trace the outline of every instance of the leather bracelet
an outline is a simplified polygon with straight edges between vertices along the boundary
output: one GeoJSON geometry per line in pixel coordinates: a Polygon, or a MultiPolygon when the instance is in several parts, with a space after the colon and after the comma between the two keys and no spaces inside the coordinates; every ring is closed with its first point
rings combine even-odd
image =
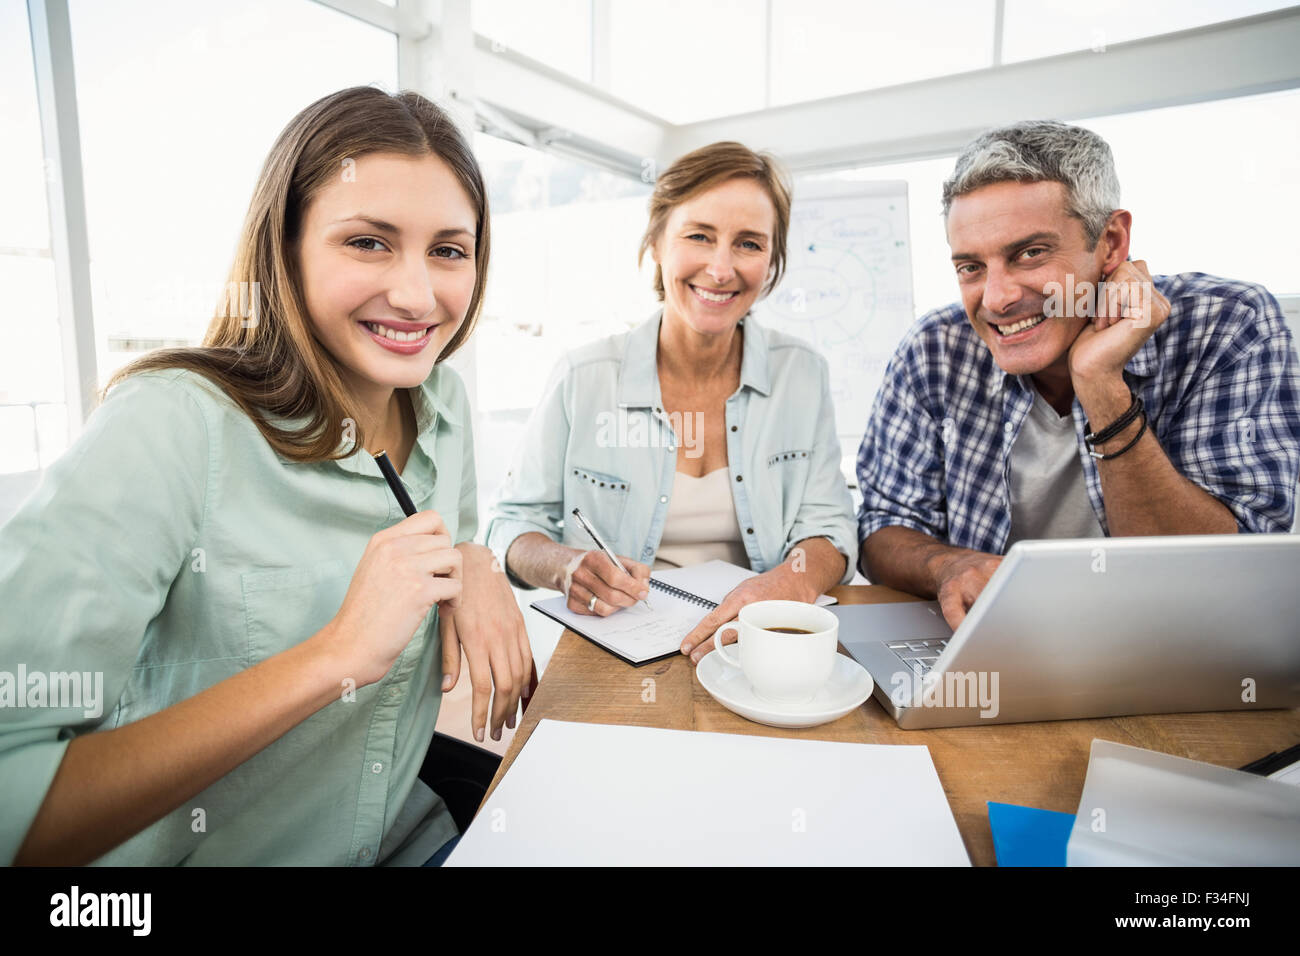
{"type": "Polygon", "coordinates": [[[1148,420],[1144,410],[1141,413],[1141,424],[1138,433],[1129,443],[1119,450],[1109,454],[1102,454],[1089,449],[1089,455],[1097,460],[1112,460],[1122,455],[1134,447],[1140,440],[1147,428],[1148,420]]]}
{"type": "Polygon", "coordinates": [[[1084,441],[1090,445],[1104,443],[1120,434],[1140,414],[1145,414],[1143,405],[1139,396],[1130,389],[1133,400],[1128,409],[1118,418],[1108,426],[1095,432],[1091,431],[1090,423],[1085,420],[1085,430],[1084,441]]]}

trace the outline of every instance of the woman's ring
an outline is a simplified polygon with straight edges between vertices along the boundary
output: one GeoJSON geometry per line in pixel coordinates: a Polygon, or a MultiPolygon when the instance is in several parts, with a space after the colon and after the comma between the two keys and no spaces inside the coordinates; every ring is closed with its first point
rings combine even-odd
{"type": "Polygon", "coordinates": [[[597,597],[594,593],[587,605],[589,612],[594,612],[597,601],[597,597]]]}

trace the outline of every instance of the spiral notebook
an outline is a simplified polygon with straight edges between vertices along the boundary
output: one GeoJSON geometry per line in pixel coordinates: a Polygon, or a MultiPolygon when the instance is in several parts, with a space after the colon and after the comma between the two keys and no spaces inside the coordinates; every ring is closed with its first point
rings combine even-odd
{"type": "MultiPolygon", "coordinates": [[[[627,662],[639,666],[680,653],[681,640],[736,586],[757,573],[721,560],[715,560],[694,566],[652,572],[649,584],[651,610],[641,603],[605,617],[576,614],[567,608],[564,595],[533,602],[532,607],[627,662]]],[[[820,605],[834,604],[836,600],[823,594],[816,602],[820,605]]]]}

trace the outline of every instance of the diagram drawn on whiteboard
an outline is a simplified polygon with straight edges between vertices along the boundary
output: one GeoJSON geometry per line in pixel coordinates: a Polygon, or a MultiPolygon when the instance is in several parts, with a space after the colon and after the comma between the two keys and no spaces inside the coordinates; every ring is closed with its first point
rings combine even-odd
{"type": "Polygon", "coordinates": [[[838,433],[846,458],[855,453],[888,360],[914,318],[906,182],[887,181],[798,186],[792,210],[785,275],[776,290],[753,308],[756,315],[769,326],[796,336],[816,346],[829,362],[838,433]]]}

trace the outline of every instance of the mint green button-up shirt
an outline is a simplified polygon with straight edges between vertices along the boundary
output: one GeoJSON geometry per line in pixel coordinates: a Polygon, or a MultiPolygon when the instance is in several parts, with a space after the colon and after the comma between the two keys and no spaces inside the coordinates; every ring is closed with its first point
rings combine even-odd
{"type": "MultiPolygon", "coordinates": [[[[0,862],[12,862],[74,736],[124,726],[185,699],[312,636],[336,614],[370,536],[405,517],[371,457],[363,448],[347,459],[310,464],[280,458],[249,418],[213,382],[185,370],[135,375],[114,389],[75,444],[51,467],[40,486],[0,531],[0,862]]],[[[457,832],[444,803],[417,777],[434,731],[441,698],[441,657],[435,607],[383,680],[340,697],[162,819],[95,861],[115,865],[358,865],[422,863],[457,832]]],[[[473,538],[477,520],[472,436],[465,387],[454,371],[440,364],[422,387],[410,390],[419,434],[401,478],[418,510],[437,510],[457,543],[473,538]]]]}

